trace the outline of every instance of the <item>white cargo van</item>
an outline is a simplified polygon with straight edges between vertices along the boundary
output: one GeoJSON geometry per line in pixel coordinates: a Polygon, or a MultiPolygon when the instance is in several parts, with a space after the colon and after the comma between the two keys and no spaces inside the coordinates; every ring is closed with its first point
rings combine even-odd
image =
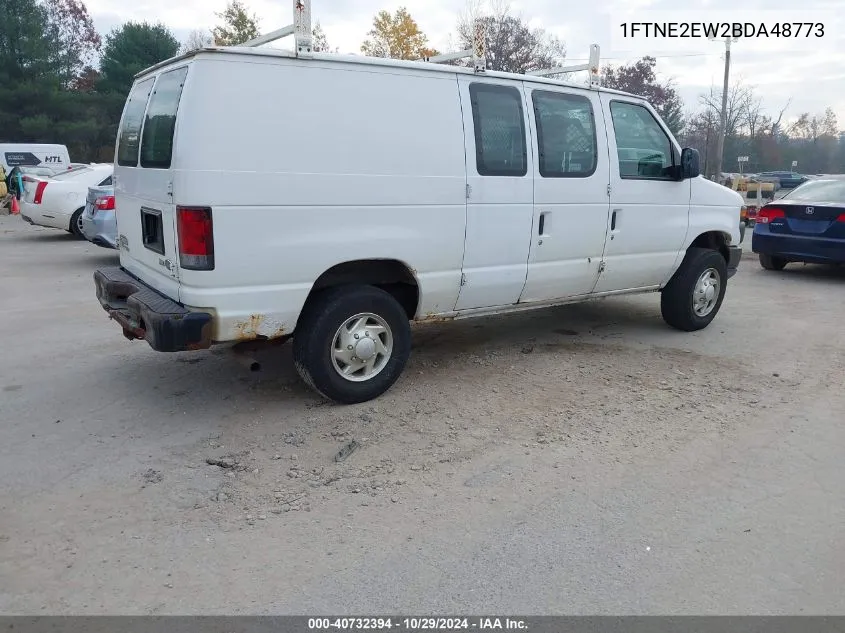
{"type": "Polygon", "coordinates": [[[54,175],[67,170],[71,165],[67,147],[63,145],[51,144],[11,143],[0,143],[0,164],[8,175],[14,167],[33,167],[48,168],[54,175]]]}
{"type": "Polygon", "coordinates": [[[704,329],[715,317],[740,258],[740,195],[699,176],[698,153],[680,147],[652,107],[640,97],[601,88],[576,86],[549,79],[425,63],[323,54],[302,56],[270,48],[204,49],[163,63],[138,76],[124,109],[116,149],[115,178],[120,268],[99,269],[95,275],[98,299],[130,339],[142,338],[158,351],[194,350],[225,342],[268,342],[292,336],[296,366],[302,377],[322,395],[342,403],[362,402],[384,393],[400,376],[411,350],[410,322],[501,313],[628,293],[659,291],[663,316],[670,325],[685,331],[704,329]]]}

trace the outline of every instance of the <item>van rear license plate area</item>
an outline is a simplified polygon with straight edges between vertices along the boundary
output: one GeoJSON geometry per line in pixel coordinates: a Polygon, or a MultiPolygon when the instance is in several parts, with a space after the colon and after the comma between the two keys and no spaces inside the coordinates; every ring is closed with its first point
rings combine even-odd
{"type": "Polygon", "coordinates": [[[165,249],[163,231],[162,213],[158,210],[142,207],[141,210],[142,235],[143,243],[146,248],[158,254],[164,255],[165,249]]]}

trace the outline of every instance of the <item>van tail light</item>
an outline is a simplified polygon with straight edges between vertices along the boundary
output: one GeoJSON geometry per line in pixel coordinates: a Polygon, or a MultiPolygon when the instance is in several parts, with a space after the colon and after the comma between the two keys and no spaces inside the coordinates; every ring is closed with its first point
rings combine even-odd
{"type": "Polygon", "coordinates": [[[845,223],[845,213],[843,213],[838,216],[836,221],[845,223]]]}
{"type": "Polygon", "coordinates": [[[180,264],[182,268],[190,270],[213,270],[215,265],[214,256],[212,209],[205,207],[187,207],[177,206],[177,224],[180,264]]]}
{"type": "Polygon", "coordinates": [[[34,196],[33,203],[41,205],[44,191],[48,183],[45,181],[39,181],[37,184],[34,196]]]}
{"type": "Polygon", "coordinates": [[[99,211],[110,211],[115,210],[115,197],[112,195],[97,198],[94,203],[95,209],[99,211]]]}
{"type": "Polygon", "coordinates": [[[760,209],[756,217],[756,222],[763,224],[767,224],[771,222],[772,219],[785,218],[785,211],[778,207],[773,207],[765,206],[760,209]]]}

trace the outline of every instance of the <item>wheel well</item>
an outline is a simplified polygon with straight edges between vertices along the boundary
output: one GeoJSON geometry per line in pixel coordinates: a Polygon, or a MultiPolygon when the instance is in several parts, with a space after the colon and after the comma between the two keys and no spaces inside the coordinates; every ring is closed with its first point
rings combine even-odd
{"type": "Polygon", "coordinates": [[[728,263],[730,255],[728,247],[729,239],[724,233],[717,231],[711,231],[699,235],[692,243],[689,247],[695,247],[706,248],[720,252],[728,263]]]}
{"type": "Polygon", "coordinates": [[[327,288],[353,284],[364,284],[379,287],[393,296],[404,309],[410,320],[414,318],[417,311],[419,299],[419,288],[414,274],[408,266],[397,260],[360,260],[343,263],[335,266],[326,271],[317,279],[310,292],[306,303],[318,292],[327,288]]]}

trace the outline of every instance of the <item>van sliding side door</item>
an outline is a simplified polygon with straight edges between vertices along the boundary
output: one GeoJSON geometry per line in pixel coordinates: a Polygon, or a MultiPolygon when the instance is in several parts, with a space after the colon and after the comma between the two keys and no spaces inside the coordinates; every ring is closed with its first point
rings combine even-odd
{"type": "Polygon", "coordinates": [[[455,310],[511,305],[517,302],[525,283],[533,214],[533,159],[523,83],[519,81],[469,77],[458,77],[465,129],[468,195],[466,232],[462,284],[455,310]]]}

